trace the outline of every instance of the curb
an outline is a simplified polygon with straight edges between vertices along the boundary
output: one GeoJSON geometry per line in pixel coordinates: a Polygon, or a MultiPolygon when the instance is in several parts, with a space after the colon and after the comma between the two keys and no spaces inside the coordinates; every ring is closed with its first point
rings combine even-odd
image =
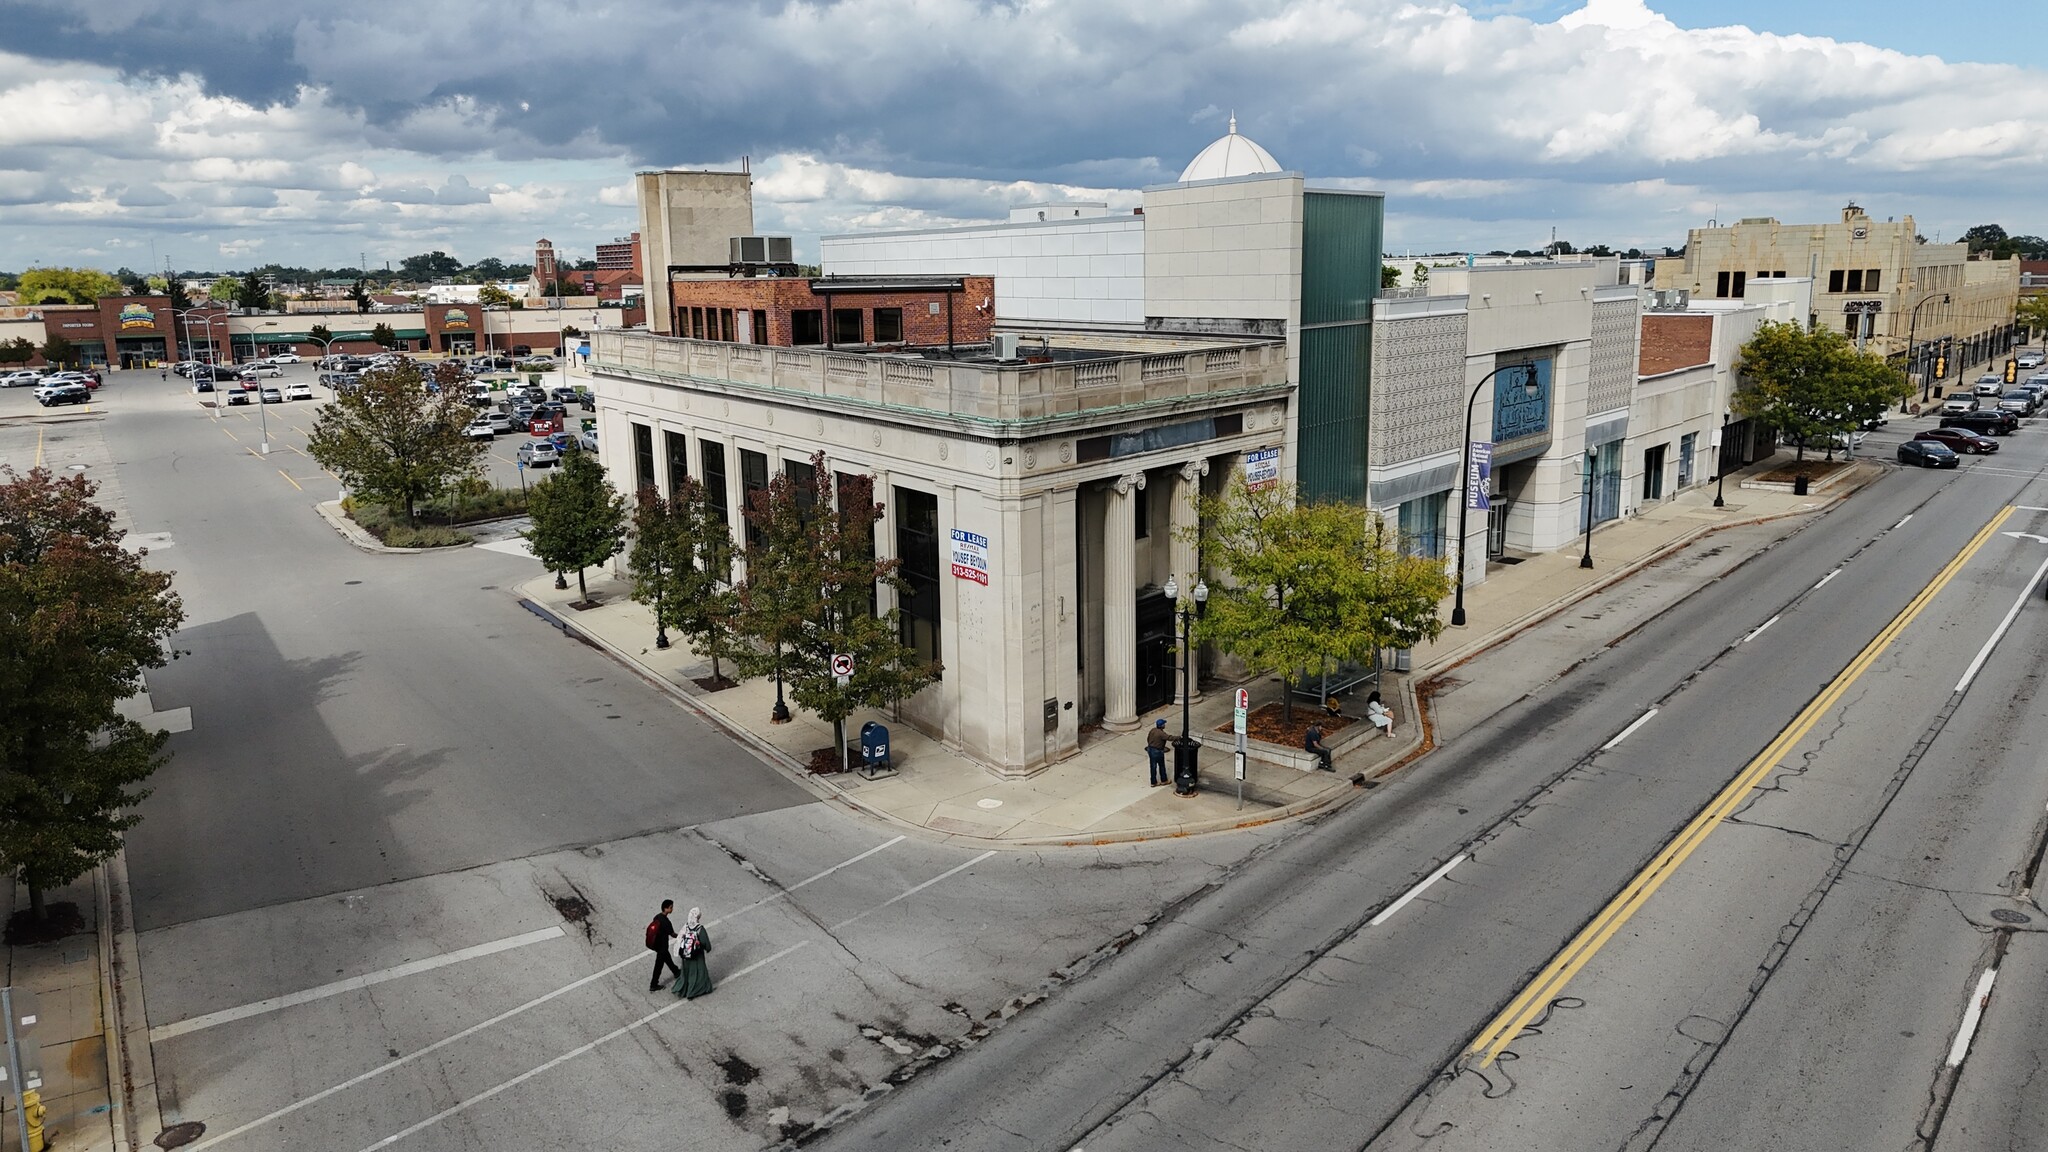
{"type": "Polygon", "coordinates": [[[150,1126],[162,1131],[162,1116],[148,1031],[146,1005],[140,976],[139,953],[130,900],[124,847],[94,871],[94,887],[99,906],[99,957],[113,1147],[118,1152],[144,1146],[143,1131],[150,1126]]]}
{"type": "Polygon", "coordinates": [[[458,545],[430,548],[395,548],[384,545],[341,511],[341,500],[321,502],[315,505],[315,510],[340,534],[359,550],[371,553],[403,555],[422,555],[452,551],[475,545],[473,540],[458,545]]]}
{"type": "MultiPolygon", "coordinates": [[[[601,650],[646,681],[684,704],[688,709],[808,791],[862,815],[933,842],[989,848],[1077,847],[1167,839],[1254,827],[1303,816],[1363,793],[1343,775],[1324,793],[1243,817],[1221,817],[1170,825],[1112,830],[1096,834],[999,839],[936,831],[877,808],[807,771],[793,758],[662,677],[652,674],[622,649],[515,590],[512,595],[522,607],[565,634],[601,650]]],[[[1409,737],[1394,759],[1370,776],[1379,779],[1413,759],[1425,746],[1420,734],[1409,737]]],[[[1422,715],[1416,691],[1417,678],[1411,676],[1403,691],[1420,732],[1422,715]]]]}

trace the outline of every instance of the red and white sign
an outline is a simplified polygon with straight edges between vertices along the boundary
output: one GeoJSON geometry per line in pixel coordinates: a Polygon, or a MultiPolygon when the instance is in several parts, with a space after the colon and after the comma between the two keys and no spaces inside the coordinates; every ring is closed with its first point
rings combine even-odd
{"type": "Polygon", "coordinates": [[[985,585],[989,583],[988,541],[985,537],[959,529],[954,529],[950,531],[951,541],[950,571],[952,576],[985,585]]]}
{"type": "Polygon", "coordinates": [[[1247,689],[1240,688],[1235,691],[1234,709],[1241,711],[1247,710],[1249,705],[1249,694],[1247,689]]]}

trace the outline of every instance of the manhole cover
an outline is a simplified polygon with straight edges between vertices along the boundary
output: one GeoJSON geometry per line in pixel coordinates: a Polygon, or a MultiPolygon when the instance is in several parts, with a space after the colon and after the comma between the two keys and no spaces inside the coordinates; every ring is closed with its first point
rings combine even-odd
{"type": "Polygon", "coordinates": [[[1993,910],[1990,914],[1992,918],[2002,923],[2011,924],[2026,924],[2031,922],[2031,918],[2026,914],[2013,910],[2000,908],[1993,910]]]}
{"type": "Polygon", "coordinates": [[[984,798],[977,801],[977,807],[987,810],[992,810],[1001,807],[1003,802],[1001,800],[993,798],[984,798]]]}
{"type": "Polygon", "coordinates": [[[205,1133],[207,1127],[201,1122],[190,1121],[177,1124],[163,1131],[152,1142],[162,1149],[172,1149],[182,1147],[193,1142],[205,1133]]]}

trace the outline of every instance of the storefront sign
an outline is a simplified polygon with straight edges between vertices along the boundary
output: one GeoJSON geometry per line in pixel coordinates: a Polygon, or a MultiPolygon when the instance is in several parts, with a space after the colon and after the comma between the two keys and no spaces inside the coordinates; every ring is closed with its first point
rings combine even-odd
{"type": "Polygon", "coordinates": [[[89,322],[63,322],[61,327],[67,329],[89,329],[95,326],[89,322]]]}
{"type": "Polygon", "coordinates": [[[951,532],[951,573],[954,577],[973,581],[986,586],[989,582],[988,540],[982,536],[954,528],[951,532]]]}
{"type": "Polygon", "coordinates": [[[1243,464],[1245,485],[1248,491],[1262,491],[1277,487],[1280,481],[1279,448],[1266,448],[1245,453],[1243,464]]]}
{"type": "Polygon", "coordinates": [[[1488,491],[1490,483],[1493,443],[1484,441],[1475,441],[1470,446],[1470,454],[1466,463],[1465,490],[1467,509],[1483,511],[1489,509],[1488,491]]]}
{"type": "Polygon", "coordinates": [[[471,328],[471,323],[464,309],[450,309],[444,315],[441,326],[445,329],[450,328],[471,328]]]}
{"type": "Polygon", "coordinates": [[[155,330],[155,312],[145,304],[136,303],[125,305],[121,308],[118,318],[122,330],[144,329],[155,330]]]}
{"type": "Polygon", "coordinates": [[[1506,367],[1496,373],[1494,383],[1493,442],[1502,444],[1530,437],[1545,436],[1549,433],[1551,361],[1546,357],[1528,364],[1506,367]]]}

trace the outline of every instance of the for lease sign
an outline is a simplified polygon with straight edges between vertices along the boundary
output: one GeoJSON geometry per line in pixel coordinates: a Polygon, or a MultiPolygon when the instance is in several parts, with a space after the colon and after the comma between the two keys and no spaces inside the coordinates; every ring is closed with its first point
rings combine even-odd
{"type": "Polygon", "coordinates": [[[988,543],[986,537],[959,529],[954,529],[950,531],[951,543],[951,555],[950,570],[953,576],[985,585],[989,582],[988,543]]]}

